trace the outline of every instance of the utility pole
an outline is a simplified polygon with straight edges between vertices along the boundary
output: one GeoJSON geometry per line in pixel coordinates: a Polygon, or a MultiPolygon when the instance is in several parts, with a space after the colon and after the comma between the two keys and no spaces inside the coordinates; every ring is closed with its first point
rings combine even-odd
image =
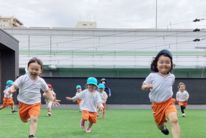
{"type": "Polygon", "coordinates": [[[158,20],[157,15],[158,17],[158,9],[157,11],[158,7],[158,3],[157,5],[158,1],[156,0],[156,6],[155,11],[156,9],[155,20],[155,29],[157,30],[158,25],[157,27],[158,20]]]}

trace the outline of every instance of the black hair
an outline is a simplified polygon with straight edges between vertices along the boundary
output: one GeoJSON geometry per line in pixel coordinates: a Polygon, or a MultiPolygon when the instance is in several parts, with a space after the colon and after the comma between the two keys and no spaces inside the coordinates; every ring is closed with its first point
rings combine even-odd
{"type": "Polygon", "coordinates": [[[159,59],[160,56],[164,56],[170,58],[171,64],[171,68],[168,73],[172,71],[173,69],[174,63],[173,65],[172,54],[167,50],[161,50],[153,60],[151,64],[151,71],[154,72],[159,72],[157,67],[157,63],[159,59]]]}
{"type": "Polygon", "coordinates": [[[36,63],[40,65],[41,66],[41,70],[43,70],[43,62],[39,59],[35,57],[31,58],[33,59],[30,59],[27,65],[28,68],[31,63],[36,63]]]}
{"type": "Polygon", "coordinates": [[[186,89],[186,87],[185,83],[181,82],[179,82],[178,87],[179,89],[181,85],[184,85],[185,87],[186,89]]]}

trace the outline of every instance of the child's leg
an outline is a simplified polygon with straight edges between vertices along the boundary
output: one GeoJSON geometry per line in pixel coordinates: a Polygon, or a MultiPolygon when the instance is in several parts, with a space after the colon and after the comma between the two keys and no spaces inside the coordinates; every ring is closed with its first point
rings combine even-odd
{"type": "Polygon", "coordinates": [[[85,129],[85,122],[87,121],[81,118],[80,123],[80,128],[85,129]]]}
{"type": "Polygon", "coordinates": [[[3,103],[0,107],[0,110],[5,109],[3,108],[7,107],[7,103],[6,99],[3,99],[3,103]]]}
{"type": "Polygon", "coordinates": [[[0,106],[0,110],[4,109],[6,106],[2,105],[0,106]]]}
{"type": "Polygon", "coordinates": [[[49,101],[48,104],[48,115],[51,116],[52,108],[52,101],[49,101]]]}
{"type": "Polygon", "coordinates": [[[180,106],[182,114],[184,114],[184,111],[185,107],[184,106],[180,106]]]}
{"type": "Polygon", "coordinates": [[[93,127],[93,122],[90,122],[89,120],[89,124],[87,129],[86,130],[87,133],[90,133],[91,131],[92,125],[93,127]]]}
{"type": "Polygon", "coordinates": [[[104,119],[105,118],[106,110],[106,103],[103,104],[104,108],[102,114],[102,118],[104,119]]]}
{"type": "Polygon", "coordinates": [[[173,112],[169,113],[167,117],[170,123],[172,128],[172,132],[173,138],[180,138],[180,130],[178,120],[177,113],[176,112],[173,112]]]}
{"type": "Polygon", "coordinates": [[[97,117],[97,113],[95,112],[90,112],[89,115],[89,124],[87,130],[86,128],[86,133],[90,133],[91,131],[91,129],[94,123],[96,123],[97,117]]]}
{"type": "Polygon", "coordinates": [[[103,109],[102,116],[103,120],[105,117],[105,109],[103,109]]]}
{"type": "Polygon", "coordinates": [[[29,126],[29,135],[31,135],[35,136],[37,128],[37,125],[38,117],[30,117],[29,122],[30,123],[29,126]]]}
{"type": "Polygon", "coordinates": [[[85,110],[83,110],[82,113],[82,117],[80,121],[80,127],[84,129],[85,127],[85,123],[89,118],[89,112],[85,110]]]}

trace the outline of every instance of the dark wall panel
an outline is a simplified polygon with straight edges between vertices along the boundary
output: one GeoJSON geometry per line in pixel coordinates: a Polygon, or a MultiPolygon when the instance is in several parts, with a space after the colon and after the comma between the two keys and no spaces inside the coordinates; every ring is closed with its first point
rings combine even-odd
{"type": "MultiPolygon", "coordinates": [[[[144,79],[142,78],[107,78],[109,87],[112,89],[112,97],[110,98],[109,99],[108,103],[113,104],[149,104],[148,93],[141,90],[141,85],[144,79]]],[[[45,77],[45,79],[48,83],[52,83],[57,94],[57,97],[62,100],[62,103],[72,103],[65,100],[65,96],[71,96],[75,95],[75,88],[76,84],[79,84],[84,85],[86,81],[86,78],[79,78],[55,77],[49,78],[51,77],[45,77]]],[[[204,79],[176,79],[176,81],[174,87],[174,95],[176,94],[178,82],[182,81],[186,83],[188,91],[189,91],[191,97],[189,103],[194,104],[206,104],[206,80],[204,79]]]]}

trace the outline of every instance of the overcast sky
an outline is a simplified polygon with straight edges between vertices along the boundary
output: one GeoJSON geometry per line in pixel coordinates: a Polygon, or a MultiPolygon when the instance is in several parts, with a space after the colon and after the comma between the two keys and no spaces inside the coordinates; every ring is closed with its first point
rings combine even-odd
{"type": "MultiPolygon", "coordinates": [[[[155,28],[155,4],[156,0],[0,0],[0,6],[1,4],[0,13],[1,16],[14,16],[23,22],[24,26],[31,27],[37,26],[40,27],[74,27],[78,21],[97,21],[97,28],[155,28]]],[[[197,26],[206,27],[204,24],[206,24],[206,20],[199,23],[193,23],[192,20],[196,18],[206,18],[206,1],[200,0],[158,0],[158,27],[165,28],[193,28],[197,26]]]]}

